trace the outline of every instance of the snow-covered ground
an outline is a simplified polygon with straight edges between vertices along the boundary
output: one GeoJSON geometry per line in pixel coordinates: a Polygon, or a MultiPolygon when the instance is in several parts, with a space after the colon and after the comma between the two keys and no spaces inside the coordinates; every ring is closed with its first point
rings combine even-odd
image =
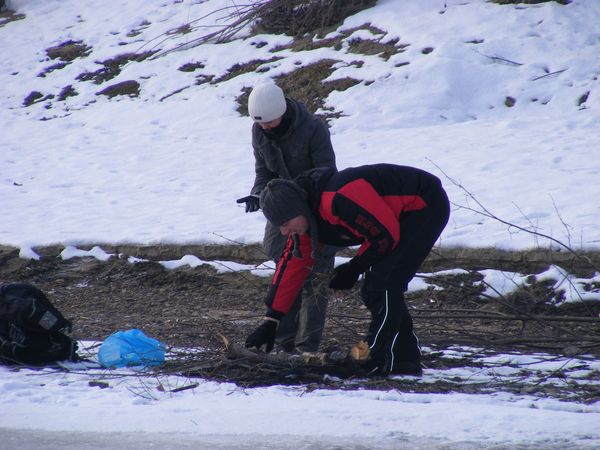
{"type": "MultiPolygon", "coordinates": [[[[544,354],[523,354],[487,355],[483,349],[457,348],[442,351],[439,358],[473,358],[473,366],[428,371],[417,381],[423,384],[446,383],[489,387],[480,395],[407,393],[400,390],[374,391],[366,389],[315,390],[302,386],[243,389],[235,385],[174,376],[149,375],[129,369],[106,370],[92,363],[66,364],[71,372],[58,372],[54,369],[3,371],[0,383],[2,414],[1,436],[29,439],[33,436],[46,436],[61,444],[72,438],[78,448],[124,448],[149,443],[159,448],[199,448],[318,448],[553,448],[598,448],[600,405],[569,401],[568,397],[578,386],[593,385],[600,370],[600,362],[587,358],[560,358],[544,354]],[[498,391],[493,386],[517,381],[525,386],[523,394],[498,391]],[[562,391],[563,400],[555,399],[557,391],[562,391]],[[68,430],[66,437],[53,432],[68,430]]],[[[83,355],[94,357],[97,347],[91,343],[84,343],[83,355]]],[[[405,377],[406,383],[417,382],[414,377],[405,377]]]]}
{"type": "MultiPolygon", "coordinates": [[[[0,26],[0,86],[0,120],[4,127],[0,137],[0,244],[19,246],[24,257],[36,257],[33,246],[59,243],[69,249],[85,243],[189,243],[260,242],[265,221],[261,214],[245,214],[234,199],[247,194],[254,179],[249,118],[238,115],[235,98],[262,77],[273,77],[326,57],[339,61],[330,79],[352,77],[363,81],[346,91],[330,93],[325,104],[344,114],[330,125],[339,168],[376,162],[415,165],[440,176],[453,203],[451,221],[441,237],[440,245],[513,249],[558,245],[546,238],[513,228],[506,223],[541,233],[579,250],[600,248],[600,163],[598,144],[600,125],[600,1],[576,0],[566,6],[555,3],[501,6],[481,0],[381,0],[375,7],[350,17],[331,37],[369,22],[382,32],[360,29],[344,39],[341,49],[273,50],[291,40],[284,35],[241,36],[228,44],[208,44],[125,65],[117,77],[100,85],[77,79],[80,74],[102,69],[100,62],[128,52],[168,50],[202,36],[225,12],[200,19],[211,11],[237,5],[233,0],[108,0],[8,0],[8,6],[26,17],[0,26]],[[60,69],[48,70],[60,61],[47,58],[46,49],[68,41],[82,41],[90,52],[60,69]],[[390,58],[352,53],[351,40],[361,38],[409,45],[390,58]],[[214,84],[196,84],[199,76],[223,76],[233,64],[280,56],[254,71],[214,84]],[[96,96],[105,87],[124,80],[136,80],[141,84],[139,98],[96,96]],[[24,99],[33,91],[52,97],[24,108],[24,99]],[[191,34],[164,34],[192,21],[191,34]],[[190,61],[204,65],[192,73],[177,70],[190,61]],[[79,94],[60,101],[58,95],[69,85],[79,94]],[[505,222],[485,216],[483,208],[505,222]]],[[[8,448],[39,447],[42,439],[46,448],[68,448],[176,447],[181,448],[376,448],[600,448],[600,408],[597,403],[560,400],[527,394],[443,395],[357,390],[307,392],[298,386],[245,389],[201,380],[197,388],[176,393],[156,391],[157,381],[134,375],[116,376],[107,390],[88,385],[95,372],[13,371],[0,367],[0,436],[8,448]],[[59,431],[71,432],[61,445],[59,431]]],[[[597,362],[591,361],[580,375],[570,371],[566,383],[598,373],[597,362]]],[[[160,383],[175,386],[190,381],[169,377],[160,383]]],[[[426,373],[421,382],[449,374],[426,373]]],[[[498,280],[498,274],[488,273],[488,280],[498,280]]]]}

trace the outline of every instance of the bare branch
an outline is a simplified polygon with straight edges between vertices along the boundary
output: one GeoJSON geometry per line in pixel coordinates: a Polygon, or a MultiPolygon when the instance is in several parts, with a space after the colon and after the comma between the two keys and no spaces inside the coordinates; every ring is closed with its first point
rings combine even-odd
{"type": "Polygon", "coordinates": [[[531,80],[531,81],[535,81],[540,79],[554,75],[559,74],[566,71],[568,69],[563,69],[561,70],[560,70],[548,73],[541,76],[536,77],[531,80]]]}
{"type": "Polygon", "coordinates": [[[473,50],[477,53],[485,57],[490,59],[495,62],[499,62],[504,63],[509,65],[520,66],[524,64],[520,63],[519,63],[502,57],[486,55],[476,50],[473,50]]]}
{"type": "Polygon", "coordinates": [[[431,160],[428,159],[449,181],[464,192],[480,209],[477,209],[461,205],[451,202],[454,205],[460,208],[465,209],[495,220],[512,228],[537,236],[544,238],[556,244],[560,247],[566,250],[578,259],[584,261],[592,266],[596,271],[600,271],[589,258],[584,257],[574,250],[567,244],[547,234],[538,231],[534,231],[507,221],[494,214],[486,207],[466,188],[462,184],[451,177],[438,165],[431,160]]]}

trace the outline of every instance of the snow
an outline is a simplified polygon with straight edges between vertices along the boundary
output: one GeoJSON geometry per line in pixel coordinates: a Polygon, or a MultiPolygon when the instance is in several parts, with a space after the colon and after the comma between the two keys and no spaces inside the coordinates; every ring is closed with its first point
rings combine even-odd
{"type": "MultiPolygon", "coordinates": [[[[52,369],[5,371],[0,381],[0,403],[4,410],[0,436],[23,430],[50,432],[65,430],[96,434],[111,443],[115,433],[143,433],[139,437],[169,435],[173,441],[188,439],[206,443],[215,439],[222,444],[237,436],[239,442],[253,442],[254,448],[297,448],[308,439],[313,445],[305,448],[409,448],[484,448],[495,445],[502,448],[525,444],[538,448],[594,448],[599,442],[597,426],[600,407],[598,403],[586,404],[493,391],[479,395],[453,394],[423,394],[394,391],[351,390],[341,391],[278,386],[244,389],[231,384],[164,375],[143,378],[141,372],[130,369],[106,370],[89,364],[85,371],[80,364],[72,364],[70,372],[57,372],[52,369]],[[172,392],[194,383],[198,385],[194,389],[172,392]]],[[[446,358],[463,358],[468,352],[481,354],[477,359],[484,367],[460,368],[426,372],[420,382],[431,383],[441,380],[462,379],[464,383],[483,385],[492,383],[500,377],[507,382],[521,374],[523,365],[529,365],[539,375],[530,379],[530,386],[552,386],[547,377],[553,370],[572,371],[574,375],[600,371],[600,362],[561,358],[543,354],[486,356],[482,349],[457,349],[447,351],[446,358]]],[[[574,386],[565,382],[565,390],[574,386]]],[[[94,343],[86,343],[90,350],[94,343]]]]}
{"type": "MultiPolygon", "coordinates": [[[[329,80],[352,77],[362,81],[344,92],[331,92],[325,104],[344,114],[332,122],[331,135],[340,168],[380,161],[417,166],[440,176],[453,204],[450,222],[440,239],[441,246],[492,247],[510,250],[567,245],[580,251],[600,248],[599,134],[600,1],[575,0],[566,7],[555,3],[501,6],[481,0],[381,0],[375,7],[352,16],[327,37],[343,36],[342,49],[272,50],[291,41],[287,36],[264,35],[249,37],[243,29],[235,41],[167,51],[188,43],[226,22],[226,13],[206,14],[237,3],[231,0],[9,1],[8,6],[27,17],[0,27],[0,83],[3,87],[0,142],[0,244],[19,247],[22,258],[38,258],[35,246],[64,245],[64,259],[86,255],[110,259],[101,244],[143,244],[258,243],[262,237],[264,217],[246,213],[234,200],[248,193],[254,178],[249,119],[236,112],[236,96],[263,77],[273,77],[326,57],[339,61],[329,80]],[[163,51],[141,63],[128,62],[117,77],[101,85],[77,80],[77,75],[102,69],[100,62],[127,52],[163,51]],[[44,50],[69,40],[81,41],[90,47],[90,55],[48,72],[59,60],[49,60],[44,50]],[[409,45],[391,58],[351,53],[349,42],[360,37],[409,45]],[[235,64],[276,56],[282,59],[263,64],[261,74],[250,72],[216,84],[196,84],[198,75],[221,77],[235,64]],[[133,79],[141,82],[140,98],[99,96],[95,94],[110,84],[133,79]],[[23,108],[23,101],[32,90],[56,96],[70,84],[79,94],[60,102],[56,97],[23,108]],[[164,34],[196,19],[191,34],[164,34]],[[176,70],[189,61],[205,65],[193,73],[176,70]],[[353,30],[368,22],[380,31],[353,30]],[[504,105],[508,96],[517,101],[512,108],[504,105]]],[[[493,445],[544,448],[599,448],[600,406],[585,404],[503,393],[434,395],[363,390],[317,391],[277,386],[249,390],[202,380],[197,388],[174,394],[144,387],[148,380],[131,372],[110,382],[110,390],[88,386],[90,373],[0,369],[0,436],[7,436],[7,445],[60,431],[87,433],[88,448],[110,439],[114,448],[153,438],[165,449],[170,444],[213,447],[312,448],[345,447],[480,448],[493,445]],[[152,390],[150,399],[138,394],[152,390]]],[[[537,277],[551,277],[564,285],[566,301],[594,296],[583,288],[590,280],[577,279],[556,265],[537,277]]],[[[248,270],[268,277],[273,266],[247,266],[225,261],[205,261],[188,254],[179,261],[162,261],[166,268],[209,263],[220,270],[248,270]]],[[[489,295],[502,294],[527,281],[526,274],[485,272],[489,295]]],[[[169,377],[160,382],[175,386],[188,381],[169,377]]],[[[426,373],[422,382],[452,374],[426,373]]],[[[424,285],[423,278],[414,279],[411,290],[424,285]]],[[[499,361],[496,370],[508,370],[507,361],[499,361]]],[[[595,369],[588,365],[579,378],[595,369]]]]}

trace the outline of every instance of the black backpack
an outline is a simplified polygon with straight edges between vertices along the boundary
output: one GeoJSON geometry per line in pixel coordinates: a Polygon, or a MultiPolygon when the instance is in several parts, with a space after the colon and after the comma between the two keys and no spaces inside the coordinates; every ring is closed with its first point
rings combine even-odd
{"type": "Polygon", "coordinates": [[[19,283],[0,285],[0,363],[40,364],[64,360],[78,360],[76,342],[64,333],[71,332],[72,325],[50,302],[43,292],[30,284],[19,283]]]}

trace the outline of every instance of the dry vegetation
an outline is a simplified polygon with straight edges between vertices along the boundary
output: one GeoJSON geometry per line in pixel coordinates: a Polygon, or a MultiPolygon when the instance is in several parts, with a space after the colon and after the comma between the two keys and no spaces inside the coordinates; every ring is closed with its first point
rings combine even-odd
{"type": "Polygon", "coordinates": [[[7,9],[4,9],[2,4],[2,6],[0,6],[0,27],[2,27],[7,24],[11,22],[19,20],[23,20],[26,16],[23,14],[16,13],[15,11],[7,9]]]}
{"type": "Polygon", "coordinates": [[[301,0],[271,0],[260,2],[256,10],[257,21],[255,27],[256,33],[281,34],[287,34],[291,36],[302,36],[306,34],[321,34],[338,25],[347,17],[376,4],[376,0],[313,0],[309,1],[301,0]]]}
{"type": "MultiPolygon", "coordinates": [[[[269,278],[252,276],[247,270],[221,274],[208,265],[167,270],[157,261],[176,260],[190,253],[202,259],[258,264],[266,259],[258,246],[163,246],[151,247],[102,245],[105,251],[119,256],[104,262],[88,257],[63,260],[59,257],[62,247],[36,248],[42,257],[39,261],[19,259],[17,248],[0,247],[0,283],[28,282],[40,287],[74,325],[73,337],[80,340],[102,340],[115,331],[137,328],[177,350],[175,359],[160,369],[163,373],[173,372],[251,386],[278,383],[294,384],[303,383],[339,387],[341,383],[323,376],[325,372],[343,378],[360,376],[361,372],[348,365],[309,366],[286,359],[278,363],[227,357],[222,336],[238,347],[264,314],[263,298],[269,283],[269,278]],[[134,265],[127,260],[129,255],[148,260],[134,265]],[[193,352],[181,349],[203,349],[193,352]]],[[[436,350],[463,344],[487,352],[544,352],[572,357],[586,355],[600,355],[600,301],[582,302],[556,307],[547,303],[554,295],[545,283],[536,284],[503,297],[491,298],[482,295],[481,276],[477,271],[483,268],[496,268],[534,274],[547,268],[549,260],[585,277],[591,267],[562,252],[539,251],[517,252],[465,249],[436,249],[427,260],[422,272],[458,268],[467,269],[466,273],[433,277],[430,288],[410,294],[407,299],[421,344],[431,349],[424,356],[425,366],[432,369],[477,364],[468,358],[455,361],[442,358],[436,350]]],[[[322,347],[323,351],[346,351],[362,337],[370,318],[357,289],[334,294],[330,302],[322,347]]],[[[437,391],[471,389],[467,386],[445,386],[446,381],[428,387],[417,384],[402,385],[404,389],[437,391]]],[[[363,379],[356,385],[383,388],[394,387],[399,381],[367,381],[363,379]]],[[[600,263],[600,254],[587,254],[593,264],[600,263]]],[[[520,390],[522,386],[508,383],[503,389],[520,390]]],[[[589,391],[581,391],[581,395],[594,398],[589,391]]]]}

